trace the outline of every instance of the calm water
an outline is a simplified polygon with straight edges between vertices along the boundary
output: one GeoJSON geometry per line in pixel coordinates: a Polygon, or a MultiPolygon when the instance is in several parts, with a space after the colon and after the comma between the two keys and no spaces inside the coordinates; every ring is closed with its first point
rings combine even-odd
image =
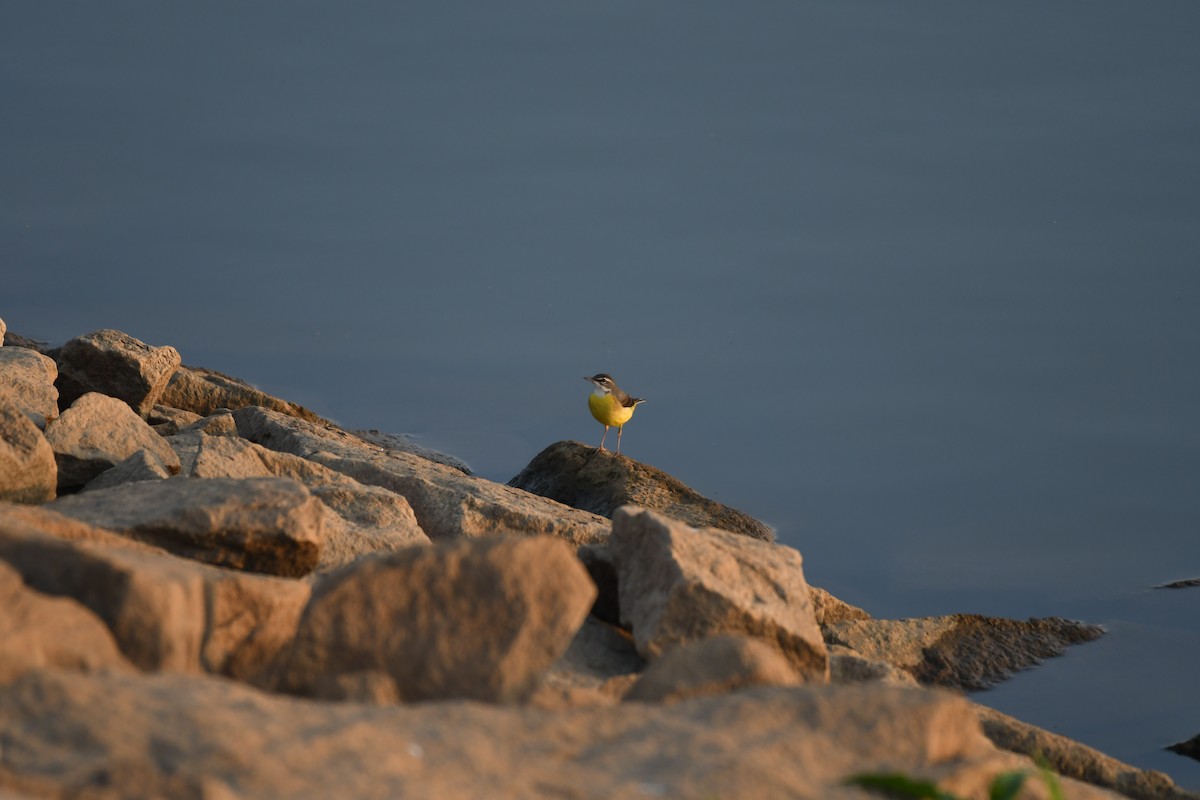
{"type": "Polygon", "coordinates": [[[559,1],[503,4],[22,4],[7,8],[0,32],[0,315],[13,331],[55,342],[104,326],[179,348],[187,362],[239,375],[347,425],[413,433],[502,481],[546,445],[562,438],[598,440],[581,376],[605,370],[646,398],[624,441],[625,451],[777,526],[781,540],[803,551],[809,580],[884,617],[973,611],[1004,616],[1065,615],[1105,624],[1110,635],[1004,684],[981,699],[1200,789],[1200,766],[1159,748],[1200,732],[1200,590],[1151,591],[1161,581],[1200,575],[1200,60],[1198,4],[579,3],[559,1]]]}

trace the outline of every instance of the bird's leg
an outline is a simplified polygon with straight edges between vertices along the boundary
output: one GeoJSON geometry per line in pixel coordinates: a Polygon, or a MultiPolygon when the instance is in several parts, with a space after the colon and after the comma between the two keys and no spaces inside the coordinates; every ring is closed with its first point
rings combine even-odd
{"type": "Polygon", "coordinates": [[[618,438],[617,442],[616,453],[619,454],[620,450],[620,445],[621,437],[623,430],[623,426],[618,426],[618,438]]]}
{"type": "Polygon", "coordinates": [[[605,450],[604,445],[608,430],[610,426],[604,425],[604,433],[600,445],[597,450],[597,452],[603,451],[605,450]]]}

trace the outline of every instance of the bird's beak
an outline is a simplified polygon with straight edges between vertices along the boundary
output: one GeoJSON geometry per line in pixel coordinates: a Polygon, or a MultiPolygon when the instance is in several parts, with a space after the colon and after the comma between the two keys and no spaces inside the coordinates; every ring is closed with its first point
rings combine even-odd
{"type": "Polygon", "coordinates": [[[585,376],[583,379],[590,382],[592,380],[591,377],[585,376]]]}

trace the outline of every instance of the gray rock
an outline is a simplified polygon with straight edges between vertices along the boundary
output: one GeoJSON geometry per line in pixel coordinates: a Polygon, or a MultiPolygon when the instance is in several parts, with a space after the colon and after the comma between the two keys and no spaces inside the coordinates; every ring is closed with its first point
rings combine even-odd
{"type": "Polygon", "coordinates": [[[58,470],[53,449],[43,434],[6,391],[0,391],[0,500],[21,503],[42,503],[54,499],[58,477],[58,470]]]}
{"type": "Polygon", "coordinates": [[[47,426],[46,437],[53,448],[58,465],[58,484],[60,493],[80,488],[106,470],[115,466],[140,450],[145,450],[159,460],[172,472],[178,472],[179,462],[173,450],[155,431],[124,402],[98,393],[88,393],[79,398],[57,419],[47,426]]]}
{"type": "Polygon", "coordinates": [[[210,417],[195,424],[202,426],[192,428],[167,439],[181,459],[181,474],[191,477],[220,478],[283,477],[303,483],[333,513],[327,516],[319,568],[324,569],[339,566],[365,554],[396,551],[412,545],[429,544],[429,540],[418,524],[411,507],[405,498],[380,487],[368,486],[319,464],[285,453],[279,453],[230,435],[209,435],[203,430],[223,430],[223,425],[210,417]]]}
{"type": "Polygon", "coordinates": [[[82,488],[83,492],[105,489],[126,484],[149,480],[162,480],[171,477],[171,473],[167,466],[156,456],[145,450],[139,450],[115,466],[101,473],[82,488]]]}
{"type": "Polygon", "coordinates": [[[470,467],[463,461],[450,455],[422,446],[411,439],[408,435],[384,433],[375,429],[364,430],[354,429],[348,432],[368,443],[379,447],[386,451],[393,451],[409,453],[423,459],[448,466],[461,472],[466,475],[472,475],[470,467]]]}
{"type": "Polygon", "coordinates": [[[509,485],[585,511],[612,518],[618,507],[632,505],[653,510],[696,527],[712,527],[772,542],[776,536],[770,527],[745,513],[705,497],[663,471],[623,456],[572,441],[560,441],[544,449],[519,474],[509,481],[509,485]]]}
{"type": "Polygon", "coordinates": [[[45,594],[73,598],[103,620],[126,657],[141,669],[195,672],[203,669],[247,681],[264,674],[282,648],[290,642],[310,592],[308,583],[223,570],[169,555],[152,547],[76,521],[48,509],[0,504],[0,558],[20,573],[26,585],[45,594]]]}
{"type": "MultiPolygon", "coordinates": [[[[992,777],[1014,768],[1035,769],[1029,760],[997,751],[980,733],[978,720],[966,699],[943,693],[881,686],[766,688],[664,706],[632,704],[554,711],[463,702],[437,702],[383,709],[355,703],[316,703],[266,694],[232,682],[182,675],[73,675],[38,670],[0,688],[0,740],[14,745],[5,747],[4,775],[17,786],[36,786],[40,797],[466,798],[606,800],[610,798],[860,798],[868,795],[843,785],[846,775],[881,767],[933,780],[959,796],[985,797],[992,777]]],[[[1112,796],[1068,780],[1063,789],[1072,800],[1096,800],[1112,796]]]]}
{"type": "Polygon", "coordinates": [[[38,428],[44,429],[49,421],[59,416],[58,391],[55,386],[58,368],[52,359],[28,348],[11,346],[0,350],[0,392],[7,392],[18,407],[29,416],[38,428]]]}
{"type": "Polygon", "coordinates": [[[985,689],[1046,658],[1062,655],[1068,646],[1092,640],[1104,634],[1101,627],[1058,618],[1031,619],[1026,621],[959,614],[941,617],[895,620],[866,619],[850,620],[826,626],[825,633],[828,642],[849,647],[868,659],[886,662],[910,674],[923,684],[965,689],[969,691],[985,689]]]}
{"type": "Polygon", "coordinates": [[[272,396],[257,389],[248,383],[212,370],[182,365],[171,378],[160,401],[164,405],[206,416],[222,409],[234,410],[250,406],[264,407],[283,414],[317,422],[325,422],[319,416],[303,407],[272,396]]]}
{"type": "Polygon", "coordinates": [[[132,667],[121,654],[107,626],[91,612],[71,599],[47,596],[25,586],[19,573],[5,562],[0,562],[0,640],[5,644],[0,650],[0,683],[6,683],[29,669],[48,668],[85,672],[100,670],[132,671],[132,667]]]}
{"type": "Polygon", "coordinates": [[[794,686],[804,682],[786,657],[762,641],[739,636],[715,636],[668,649],[644,671],[625,696],[624,700],[651,703],[676,702],[697,697],[721,694],[754,686],[794,686]]]}
{"type": "Polygon", "coordinates": [[[182,556],[222,566],[290,577],[305,575],[318,565],[328,511],[304,486],[290,479],[266,478],[198,480],[178,477],[166,480],[134,483],[62,498],[48,505],[51,509],[91,524],[155,545],[182,556]]]}
{"type": "Polygon", "coordinates": [[[552,535],[580,544],[607,540],[610,525],[607,520],[513,488],[463,474],[459,471],[403,452],[385,451],[335,427],[300,420],[262,408],[244,408],[233,413],[241,436],[270,449],[303,457],[351,477],[364,484],[379,486],[404,496],[410,504],[422,529],[432,540],[499,535],[552,535]]]}
{"type": "Polygon", "coordinates": [[[64,408],[88,392],[98,392],[124,401],[143,419],[158,401],[172,376],[181,364],[179,353],[171,346],[153,347],[120,331],[103,329],[78,337],[67,342],[58,353],[60,404],[64,408]]]}
{"type": "Polygon", "coordinates": [[[823,682],[829,678],[828,655],[814,613],[808,586],[804,578],[800,553],[790,548],[711,528],[697,529],[648,510],[625,506],[614,514],[611,548],[619,582],[620,612],[624,623],[631,627],[639,652],[651,661],[673,646],[725,633],[765,639],[787,656],[804,680],[823,682]]]}
{"type": "Polygon", "coordinates": [[[322,682],[342,674],[375,671],[389,673],[402,700],[409,701],[456,697],[508,703],[530,695],[542,673],[566,651],[594,599],[594,586],[566,543],[547,537],[518,537],[454,542],[362,559],[318,581],[292,647],[282,664],[278,686],[286,691],[312,695],[320,691],[322,682]]]}

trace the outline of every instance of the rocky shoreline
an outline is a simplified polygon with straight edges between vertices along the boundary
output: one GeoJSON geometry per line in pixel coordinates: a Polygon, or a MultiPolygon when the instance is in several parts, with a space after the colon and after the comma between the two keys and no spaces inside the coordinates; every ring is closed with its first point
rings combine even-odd
{"type": "Polygon", "coordinates": [[[710,500],[653,467],[569,441],[551,444],[506,486],[473,476],[463,463],[378,432],[351,432],[221,372],[186,366],[174,347],[153,347],[117,330],[95,331],[52,349],[5,331],[0,325],[0,630],[0,797],[604,797],[869,797],[846,778],[872,772],[907,773],[961,796],[984,797],[997,774],[1035,770],[1035,754],[1060,774],[1068,797],[1195,798],[1160,773],[1140,770],[969,701],[959,692],[985,687],[1103,633],[1097,626],[1056,618],[1019,621],[962,614],[915,620],[881,620],[806,583],[801,553],[774,542],[774,531],[748,515],[710,500]]]}

